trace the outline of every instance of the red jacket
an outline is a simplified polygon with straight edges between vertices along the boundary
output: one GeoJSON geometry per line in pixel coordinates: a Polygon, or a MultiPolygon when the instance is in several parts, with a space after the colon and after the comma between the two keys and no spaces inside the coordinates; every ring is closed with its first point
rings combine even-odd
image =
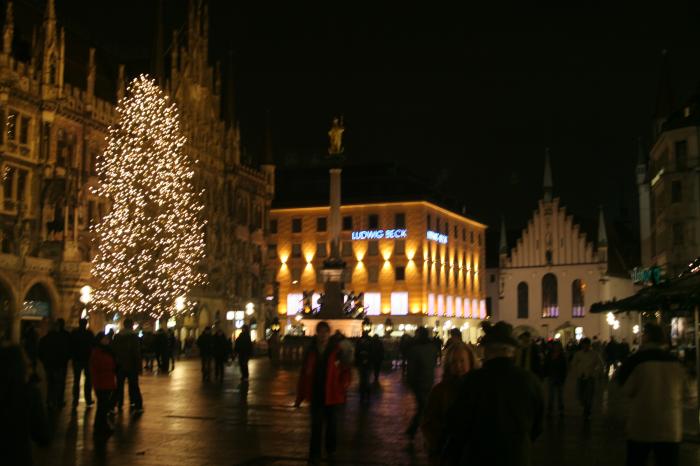
{"type": "Polygon", "coordinates": [[[116,379],[116,364],[114,355],[97,345],[92,351],[90,358],[90,369],[92,380],[92,384],[95,390],[114,390],[117,388],[116,379]]]}
{"type": "MultiPolygon", "coordinates": [[[[351,381],[351,369],[340,361],[339,354],[339,349],[336,344],[330,351],[327,361],[325,388],[325,403],[327,406],[332,405],[343,404],[346,400],[346,393],[351,381]]],[[[315,348],[311,348],[306,355],[302,367],[298,383],[297,396],[297,403],[304,401],[311,401],[313,394],[314,371],[315,371],[319,354],[315,348]]]]}

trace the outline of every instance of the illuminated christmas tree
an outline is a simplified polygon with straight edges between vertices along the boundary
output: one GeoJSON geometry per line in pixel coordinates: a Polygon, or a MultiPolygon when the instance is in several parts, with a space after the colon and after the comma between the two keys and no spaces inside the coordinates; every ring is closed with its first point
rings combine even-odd
{"type": "Polygon", "coordinates": [[[100,182],[97,194],[111,200],[111,210],[94,228],[99,249],[93,261],[93,275],[99,284],[94,294],[94,308],[110,313],[148,315],[157,318],[187,311],[191,304],[186,298],[192,288],[203,283],[205,277],[199,270],[199,264],[204,256],[204,222],[201,218],[200,192],[196,192],[192,181],[194,176],[193,162],[183,149],[186,139],[181,133],[177,107],[152,80],[142,74],[130,83],[126,96],[117,105],[118,121],[109,130],[106,149],[98,160],[97,169],[100,182]]]}

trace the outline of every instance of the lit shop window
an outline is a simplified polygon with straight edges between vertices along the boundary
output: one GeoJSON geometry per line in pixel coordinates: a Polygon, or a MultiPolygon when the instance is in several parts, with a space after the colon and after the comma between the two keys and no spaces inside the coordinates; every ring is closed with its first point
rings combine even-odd
{"type": "Polygon", "coordinates": [[[435,315],[435,296],[433,293],[429,293],[428,296],[428,315],[431,316],[435,315]]]}
{"type": "Polygon", "coordinates": [[[445,299],[444,295],[440,294],[438,295],[437,296],[437,315],[440,316],[444,316],[445,308],[445,299]]]}
{"type": "Polygon", "coordinates": [[[391,292],[391,315],[408,315],[408,292],[391,292]]]}
{"type": "Polygon", "coordinates": [[[463,314],[462,303],[462,298],[460,297],[456,297],[455,300],[455,315],[462,318],[463,314]]]}
{"type": "Polygon", "coordinates": [[[287,295],[287,315],[294,315],[302,311],[303,307],[303,293],[291,293],[287,295]]]}
{"type": "Polygon", "coordinates": [[[376,316],[381,314],[381,293],[375,292],[365,292],[364,297],[364,304],[367,314],[367,315],[376,316]]]}
{"type": "Polygon", "coordinates": [[[453,311],[454,311],[453,304],[453,297],[451,296],[447,296],[446,302],[446,306],[447,316],[450,317],[454,316],[453,311]]]}

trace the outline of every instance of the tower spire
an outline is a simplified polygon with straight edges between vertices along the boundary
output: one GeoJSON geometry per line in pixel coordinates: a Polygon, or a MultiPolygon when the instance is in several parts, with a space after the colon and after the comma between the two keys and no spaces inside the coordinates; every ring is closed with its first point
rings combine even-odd
{"type": "Polygon", "coordinates": [[[506,230],[505,219],[503,215],[501,218],[500,236],[499,253],[502,254],[507,254],[508,252],[506,232],[506,230]]]}
{"type": "Polygon", "coordinates": [[[608,241],[607,237],[605,221],[603,208],[602,205],[599,208],[598,236],[597,241],[597,246],[599,247],[608,245],[608,241]]]}
{"type": "Polygon", "coordinates": [[[544,198],[544,202],[552,202],[552,195],[553,187],[551,167],[550,156],[550,151],[547,146],[545,153],[545,162],[543,182],[544,198]]]}
{"type": "Polygon", "coordinates": [[[12,49],[12,44],[14,33],[14,24],[13,5],[13,1],[8,1],[6,10],[6,14],[5,23],[3,29],[3,54],[10,56],[12,49]]]}

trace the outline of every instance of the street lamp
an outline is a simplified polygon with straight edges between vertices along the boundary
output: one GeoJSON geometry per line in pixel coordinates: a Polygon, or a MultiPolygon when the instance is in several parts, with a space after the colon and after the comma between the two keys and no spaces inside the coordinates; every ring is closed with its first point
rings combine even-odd
{"type": "Polygon", "coordinates": [[[245,307],[246,311],[245,310],[246,315],[250,316],[254,314],[255,310],[254,308],[254,304],[252,302],[248,302],[245,307]]]}
{"type": "Polygon", "coordinates": [[[93,288],[89,285],[84,285],[80,290],[81,294],[79,300],[84,306],[83,310],[81,314],[81,319],[87,318],[87,306],[92,300],[92,296],[93,288]]]}
{"type": "Polygon", "coordinates": [[[364,332],[368,333],[371,331],[372,325],[372,324],[369,318],[364,318],[362,322],[362,329],[364,334],[364,332]]]}

